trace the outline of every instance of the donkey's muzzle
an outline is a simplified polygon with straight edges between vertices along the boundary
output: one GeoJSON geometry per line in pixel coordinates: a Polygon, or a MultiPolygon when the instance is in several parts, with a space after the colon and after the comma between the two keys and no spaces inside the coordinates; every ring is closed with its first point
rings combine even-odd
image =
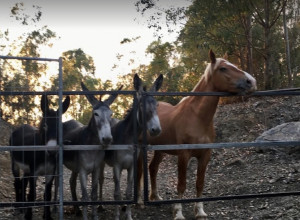
{"type": "Polygon", "coordinates": [[[161,133],[161,129],[159,128],[152,128],[149,132],[151,137],[152,136],[156,136],[160,134],[161,133]]]}
{"type": "Polygon", "coordinates": [[[102,140],[102,144],[106,146],[112,143],[112,139],[113,141],[112,137],[103,137],[102,140]]]}

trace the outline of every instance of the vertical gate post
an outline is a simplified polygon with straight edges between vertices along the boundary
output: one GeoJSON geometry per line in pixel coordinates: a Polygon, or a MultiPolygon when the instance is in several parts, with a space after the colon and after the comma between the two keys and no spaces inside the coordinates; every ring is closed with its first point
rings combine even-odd
{"type": "Polygon", "coordinates": [[[63,204],[63,136],[62,117],[62,113],[63,109],[62,105],[63,87],[62,66],[62,59],[60,56],[59,61],[59,87],[58,91],[59,97],[59,164],[58,162],[59,170],[58,168],[59,174],[58,172],[59,180],[59,219],[62,220],[63,220],[63,215],[64,211],[63,204]]]}

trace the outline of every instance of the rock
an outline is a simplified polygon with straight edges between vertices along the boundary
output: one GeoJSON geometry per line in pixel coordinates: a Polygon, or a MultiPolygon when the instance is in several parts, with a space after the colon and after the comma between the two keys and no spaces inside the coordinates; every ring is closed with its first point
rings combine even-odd
{"type": "MultiPolygon", "coordinates": [[[[289,122],[277,126],[266,131],[255,140],[256,142],[260,142],[269,141],[269,142],[276,141],[300,141],[300,122],[289,122]]],[[[292,153],[300,153],[300,143],[299,146],[295,147],[284,147],[277,148],[273,147],[267,148],[262,148],[258,149],[259,152],[263,152],[266,150],[287,151],[285,152],[292,153]]]]}

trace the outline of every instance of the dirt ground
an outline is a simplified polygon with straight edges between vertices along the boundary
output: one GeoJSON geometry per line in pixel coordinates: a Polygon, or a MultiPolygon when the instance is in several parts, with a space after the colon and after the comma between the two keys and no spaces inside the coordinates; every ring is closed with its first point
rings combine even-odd
{"type": "MultiPolygon", "coordinates": [[[[237,148],[217,149],[213,150],[213,154],[207,172],[204,193],[204,197],[278,192],[299,191],[300,187],[300,150],[280,147],[281,151],[274,148],[263,149],[251,148],[237,148]]],[[[300,97],[250,97],[247,101],[219,106],[215,118],[216,136],[216,142],[249,142],[253,141],[266,130],[286,122],[299,121],[300,97]]],[[[209,218],[214,220],[225,219],[251,219],[256,220],[271,219],[290,220],[300,219],[300,196],[287,196],[283,197],[205,202],[204,208],[209,218]]],[[[176,157],[167,156],[161,164],[158,179],[160,195],[165,199],[176,199],[176,186],[177,180],[176,157]]],[[[10,166],[9,152],[0,152],[0,202],[14,202],[13,181],[10,166]]],[[[134,206],[132,211],[134,219],[145,220],[172,219],[172,205],[160,205],[158,206],[147,206],[143,209],[134,206]]],[[[195,190],[196,160],[192,159],[189,165],[187,187],[185,198],[194,198],[195,190]]],[[[113,180],[110,168],[106,168],[104,200],[113,200],[113,180]]],[[[22,219],[22,215],[15,214],[15,210],[11,208],[1,208],[0,213],[0,219],[22,219]]],[[[7,145],[7,137],[11,128],[7,123],[0,121],[1,130],[0,135],[0,145],[7,145]]],[[[100,219],[113,219],[114,206],[106,206],[104,211],[99,213],[100,219]]],[[[64,175],[64,197],[66,201],[70,201],[70,194],[68,182],[69,173],[65,168],[64,175]]],[[[193,204],[184,204],[183,213],[187,220],[194,219],[193,212],[193,204]]],[[[77,218],[70,211],[70,207],[65,207],[64,218],[76,220],[82,218],[77,218]]],[[[41,208],[35,208],[34,219],[42,219],[41,208]]],[[[42,199],[43,185],[41,181],[38,187],[38,200],[42,199]]],[[[122,182],[123,191],[126,182],[122,182]]],[[[52,214],[57,219],[58,214],[52,214]]],[[[78,195],[80,191],[78,186],[78,195]]]]}

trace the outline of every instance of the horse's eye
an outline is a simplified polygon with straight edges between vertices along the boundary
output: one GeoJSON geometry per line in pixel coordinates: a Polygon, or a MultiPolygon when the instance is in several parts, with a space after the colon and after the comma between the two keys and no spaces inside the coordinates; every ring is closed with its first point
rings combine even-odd
{"type": "Polygon", "coordinates": [[[94,116],[99,116],[98,113],[94,113],[94,116]]]}
{"type": "Polygon", "coordinates": [[[220,67],[220,71],[225,72],[227,69],[224,67],[220,67]]]}

